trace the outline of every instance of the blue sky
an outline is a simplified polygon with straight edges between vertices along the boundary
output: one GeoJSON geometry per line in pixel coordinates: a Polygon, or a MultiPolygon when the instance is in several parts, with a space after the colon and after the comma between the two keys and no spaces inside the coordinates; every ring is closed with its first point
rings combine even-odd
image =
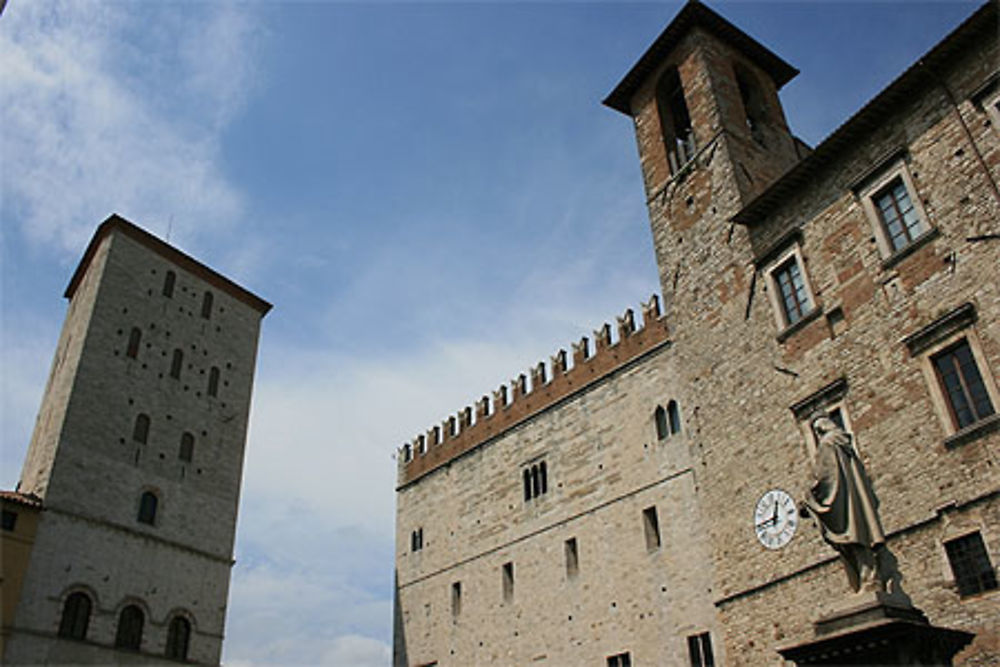
{"type": "MultiPolygon", "coordinates": [[[[679,3],[569,2],[183,2],[11,0],[0,19],[0,379],[1,487],[14,488],[66,307],[60,296],[94,228],[114,211],[177,245],[275,304],[263,325],[225,648],[226,663],[388,665],[391,636],[395,447],[659,290],[630,121],[599,103],[679,9],[679,3]]],[[[817,143],[976,8],[968,2],[728,2],[709,4],[802,71],[781,93],[791,128],[811,145],[817,143]]]]}

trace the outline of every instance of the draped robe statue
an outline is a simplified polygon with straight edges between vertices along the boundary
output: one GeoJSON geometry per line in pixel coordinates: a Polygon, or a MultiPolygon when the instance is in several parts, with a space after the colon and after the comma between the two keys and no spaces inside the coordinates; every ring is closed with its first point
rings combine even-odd
{"type": "Polygon", "coordinates": [[[886,582],[881,561],[886,553],[884,532],[878,514],[878,502],[862,463],[852,446],[851,436],[826,416],[814,420],[812,424],[818,443],[813,470],[813,482],[804,503],[819,523],[824,540],[837,550],[845,567],[853,591],[886,591],[886,582]]]}

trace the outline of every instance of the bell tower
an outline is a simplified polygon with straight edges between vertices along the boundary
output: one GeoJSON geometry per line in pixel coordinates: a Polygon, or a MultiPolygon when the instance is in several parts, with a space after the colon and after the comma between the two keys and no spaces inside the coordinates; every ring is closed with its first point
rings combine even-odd
{"type": "Polygon", "coordinates": [[[698,335],[699,325],[721,321],[723,310],[748,277],[747,265],[751,258],[745,231],[732,225],[730,218],[799,160],[806,148],[790,134],[778,96],[778,90],[799,72],[792,66],[697,0],[687,3],[603,103],[633,118],[666,313],[676,336],[698,335]]]}

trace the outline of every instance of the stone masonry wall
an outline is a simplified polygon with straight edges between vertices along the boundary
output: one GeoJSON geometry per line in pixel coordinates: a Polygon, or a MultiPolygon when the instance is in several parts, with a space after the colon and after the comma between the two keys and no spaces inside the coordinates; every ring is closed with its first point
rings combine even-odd
{"type": "Polygon", "coordinates": [[[687,420],[682,432],[658,441],[653,416],[657,405],[666,405],[677,389],[670,348],[661,347],[510,431],[399,490],[397,508],[397,574],[408,663],[473,664],[492,661],[507,664],[583,664],[628,650],[639,664],[683,664],[686,636],[714,629],[703,519],[694,499],[698,473],[689,464],[687,420]],[[548,493],[524,501],[521,470],[544,459],[548,470],[548,493]],[[657,508],[662,546],[648,551],[644,530],[643,509],[657,508]],[[577,539],[580,572],[573,579],[566,572],[565,541],[577,539]],[[503,599],[502,566],[513,562],[515,584],[512,600],[503,599]],[[461,612],[453,616],[450,593],[455,582],[461,583],[461,612]],[[422,528],[423,549],[411,551],[411,532],[422,528]]]}

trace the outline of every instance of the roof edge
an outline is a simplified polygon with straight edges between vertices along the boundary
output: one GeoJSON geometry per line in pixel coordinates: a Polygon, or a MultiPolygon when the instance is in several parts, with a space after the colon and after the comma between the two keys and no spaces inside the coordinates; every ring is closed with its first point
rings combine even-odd
{"type": "Polygon", "coordinates": [[[698,0],[689,0],[685,5],[626,74],[612,92],[603,100],[603,104],[626,115],[632,116],[630,106],[631,98],[645,79],[688,32],[695,27],[703,27],[740,50],[772,77],[778,90],[800,72],[748,34],[698,0]]]}
{"type": "Polygon", "coordinates": [[[729,219],[739,224],[751,225],[774,209],[793,190],[814,172],[833,159],[845,148],[856,145],[854,135],[871,130],[876,118],[905,103],[909,98],[908,93],[916,84],[918,79],[927,69],[940,65],[948,60],[961,43],[983,30],[995,28],[998,3],[994,0],[988,0],[891,82],[817,145],[812,152],[787,171],[729,219]]]}
{"type": "Polygon", "coordinates": [[[102,240],[114,232],[120,233],[138,242],[159,255],[197,276],[259,312],[262,318],[272,308],[272,304],[262,299],[211,268],[117,214],[113,213],[99,225],[88,245],[64,293],[65,298],[72,299],[102,240]]]}

